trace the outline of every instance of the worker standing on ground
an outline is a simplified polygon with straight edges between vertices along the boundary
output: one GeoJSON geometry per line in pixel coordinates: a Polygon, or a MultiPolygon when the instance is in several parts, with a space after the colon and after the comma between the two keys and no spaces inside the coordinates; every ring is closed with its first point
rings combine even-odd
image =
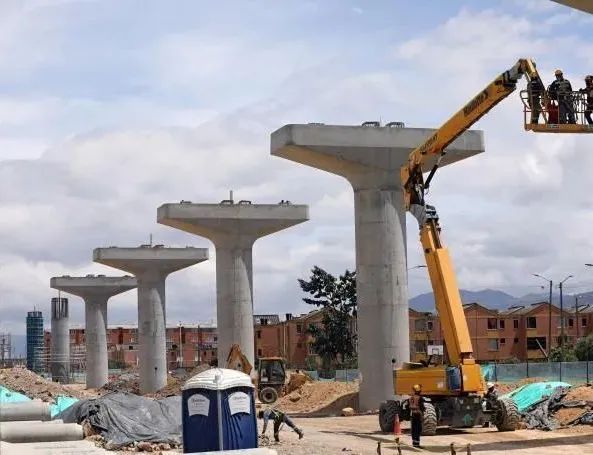
{"type": "Polygon", "coordinates": [[[413,386],[413,395],[409,397],[408,402],[410,413],[411,426],[412,442],[414,447],[420,447],[420,438],[422,431],[422,424],[425,408],[424,403],[424,399],[421,395],[421,386],[417,384],[413,386]]]}
{"type": "Polygon", "coordinates": [[[491,382],[487,382],[487,392],[485,396],[485,398],[490,399],[495,402],[498,398],[498,392],[496,387],[496,383],[491,382]]]}
{"type": "Polygon", "coordinates": [[[559,68],[555,72],[556,80],[552,83],[548,89],[548,91],[550,98],[558,101],[559,109],[559,123],[564,124],[568,123],[572,124],[576,124],[573,104],[572,87],[569,81],[563,77],[563,73],[559,68]]]}
{"type": "Polygon", "coordinates": [[[593,112],[593,75],[589,75],[585,77],[585,84],[586,84],[585,88],[578,90],[582,93],[586,93],[586,104],[585,117],[589,125],[593,125],[593,120],[591,116],[593,112]]]}
{"type": "Polygon", "coordinates": [[[259,411],[258,417],[263,420],[264,427],[263,425],[262,435],[265,435],[269,419],[273,419],[274,438],[276,442],[279,442],[279,432],[281,424],[284,423],[294,430],[299,436],[299,439],[302,439],[304,435],[303,431],[296,426],[292,420],[284,413],[276,409],[268,409],[259,411]]]}

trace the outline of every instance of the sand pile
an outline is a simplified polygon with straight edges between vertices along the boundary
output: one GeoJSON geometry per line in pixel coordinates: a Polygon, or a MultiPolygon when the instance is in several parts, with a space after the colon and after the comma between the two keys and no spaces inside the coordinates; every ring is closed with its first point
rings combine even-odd
{"type": "Polygon", "coordinates": [[[15,367],[10,369],[0,369],[0,385],[34,399],[40,399],[47,402],[53,402],[56,397],[60,395],[78,398],[84,398],[88,395],[83,391],[78,390],[64,386],[58,383],[49,381],[31,371],[21,367],[15,367]]]}
{"type": "Polygon", "coordinates": [[[593,402],[593,387],[582,386],[580,387],[571,388],[568,392],[564,399],[566,401],[574,401],[572,400],[593,402]]]}
{"type": "Polygon", "coordinates": [[[275,406],[287,413],[308,413],[339,414],[344,407],[352,407],[357,410],[358,404],[357,402],[359,386],[358,382],[335,382],[306,382],[298,389],[285,396],[280,398],[275,406]]]}

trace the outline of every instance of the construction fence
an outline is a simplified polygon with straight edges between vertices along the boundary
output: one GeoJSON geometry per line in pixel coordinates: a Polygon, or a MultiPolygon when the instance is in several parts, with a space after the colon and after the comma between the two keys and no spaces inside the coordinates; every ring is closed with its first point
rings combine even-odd
{"type": "Polygon", "coordinates": [[[580,362],[532,362],[508,364],[494,363],[481,365],[483,374],[486,380],[506,384],[512,384],[527,379],[535,379],[543,381],[561,381],[576,385],[590,384],[593,379],[593,361],[588,362],[584,361],[580,362]]]}

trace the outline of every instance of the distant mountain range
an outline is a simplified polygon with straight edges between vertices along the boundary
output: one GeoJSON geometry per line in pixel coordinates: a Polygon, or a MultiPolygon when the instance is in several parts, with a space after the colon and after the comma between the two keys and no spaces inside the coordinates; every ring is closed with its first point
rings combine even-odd
{"type": "MultiPolygon", "coordinates": [[[[514,305],[527,305],[543,301],[547,302],[549,297],[548,293],[537,294],[531,293],[518,298],[504,292],[490,289],[485,289],[480,291],[476,291],[460,290],[462,301],[464,303],[478,303],[488,308],[498,310],[502,310],[514,305]]],[[[413,309],[419,311],[433,311],[435,306],[433,292],[419,295],[409,299],[409,306],[413,309]]],[[[585,293],[572,295],[564,293],[563,298],[563,304],[566,308],[573,307],[575,303],[575,295],[578,296],[579,305],[584,304],[593,304],[593,291],[585,293]]],[[[555,293],[552,298],[552,303],[559,306],[559,294],[555,293]]]]}

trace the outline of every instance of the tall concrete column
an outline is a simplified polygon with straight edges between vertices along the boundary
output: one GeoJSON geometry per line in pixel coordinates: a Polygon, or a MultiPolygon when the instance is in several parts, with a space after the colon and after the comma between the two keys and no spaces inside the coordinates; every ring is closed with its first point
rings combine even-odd
{"type": "MultiPolygon", "coordinates": [[[[435,130],[412,128],[338,126],[310,124],[285,126],[271,134],[271,154],[342,176],[350,182],[354,191],[358,313],[357,317],[358,335],[358,360],[362,378],[359,401],[362,410],[377,409],[382,401],[393,397],[392,360],[399,366],[409,360],[409,334],[405,216],[399,171],[411,151],[433,134],[435,130]]],[[[441,167],[483,151],[483,138],[480,131],[467,131],[449,147],[441,167]]],[[[425,170],[429,170],[433,162],[429,162],[425,170]]]]}
{"type": "Polygon", "coordinates": [[[136,279],[130,276],[114,277],[88,275],[84,277],[73,277],[67,276],[55,277],[50,280],[50,287],[81,297],[85,303],[85,334],[86,356],[86,388],[99,388],[108,382],[107,321],[107,302],[111,297],[129,290],[136,288],[136,279]]]}
{"type": "Polygon", "coordinates": [[[165,248],[160,245],[154,246],[144,245],[137,248],[96,248],[93,253],[93,261],[126,271],[135,275],[137,279],[138,289],[138,329],[140,388],[141,393],[153,393],[164,387],[167,383],[166,340],[166,315],[165,282],[168,275],[173,272],[204,261],[208,259],[208,250],[203,248],[165,248]]]}
{"type": "Polygon", "coordinates": [[[137,274],[138,282],[138,319],[139,369],[140,377],[145,379],[142,386],[147,390],[156,391],[166,385],[167,360],[166,341],[165,275],[156,271],[148,271],[137,274]]]}
{"type": "Polygon", "coordinates": [[[225,365],[232,344],[238,344],[249,361],[254,364],[253,278],[252,259],[252,250],[254,242],[259,238],[308,220],[308,206],[294,205],[283,202],[279,204],[252,204],[246,200],[235,204],[233,200],[218,204],[198,204],[186,203],[161,205],[158,210],[157,222],[210,239],[216,247],[218,356],[219,365],[225,365]]]}
{"type": "Polygon", "coordinates": [[[70,377],[70,346],[69,323],[68,298],[51,298],[51,335],[50,358],[50,369],[53,381],[65,384],[69,383],[70,377]]]}

